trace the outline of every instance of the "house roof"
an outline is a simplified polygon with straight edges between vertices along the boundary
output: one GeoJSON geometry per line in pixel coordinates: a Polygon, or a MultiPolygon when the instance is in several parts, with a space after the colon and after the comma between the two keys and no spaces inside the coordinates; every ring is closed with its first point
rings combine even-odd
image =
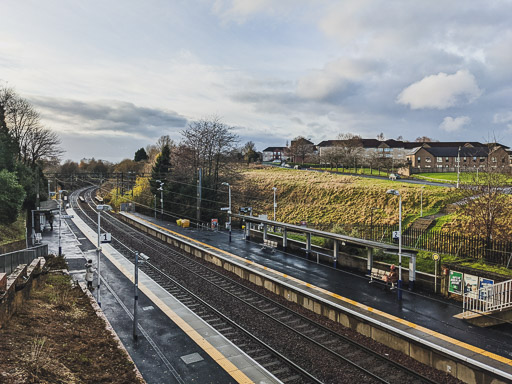
{"type": "MultiPolygon", "coordinates": [[[[459,154],[459,147],[460,149],[460,157],[487,157],[489,153],[488,147],[461,147],[457,146],[455,147],[434,147],[430,148],[422,147],[424,149],[435,157],[457,157],[459,154]]],[[[415,153],[409,153],[414,154],[415,153]]]]}
{"type": "Polygon", "coordinates": [[[286,147],[268,147],[261,152],[282,152],[286,150],[288,148],[286,147]]]}

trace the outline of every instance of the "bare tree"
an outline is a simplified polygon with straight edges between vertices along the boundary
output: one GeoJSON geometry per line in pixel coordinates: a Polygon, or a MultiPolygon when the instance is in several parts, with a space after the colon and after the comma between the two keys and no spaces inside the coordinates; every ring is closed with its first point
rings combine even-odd
{"type": "Polygon", "coordinates": [[[340,162],[346,167],[354,166],[356,169],[357,162],[361,160],[364,150],[360,136],[350,133],[343,133],[338,135],[338,139],[335,151],[340,162]]]}
{"type": "Polygon", "coordinates": [[[190,124],[186,130],[182,131],[184,138],[183,144],[190,150],[186,152],[189,157],[189,163],[195,168],[201,167],[203,170],[203,175],[208,178],[213,178],[214,182],[218,183],[221,167],[229,158],[238,141],[238,136],[232,132],[232,128],[222,123],[217,116],[208,120],[204,119],[190,124]]]}
{"type": "Polygon", "coordinates": [[[486,242],[486,249],[483,256],[488,259],[492,241],[501,236],[507,235],[507,220],[509,213],[507,202],[508,200],[504,192],[508,184],[508,178],[503,169],[493,166],[490,160],[492,152],[496,149],[495,143],[489,145],[489,154],[485,166],[479,168],[479,172],[475,174],[471,183],[462,185],[466,199],[466,203],[462,209],[469,222],[469,229],[473,235],[484,237],[486,242]]]}
{"type": "Polygon", "coordinates": [[[301,136],[299,136],[293,139],[289,147],[289,153],[290,157],[292,157],[294,162],[301,161],[304,165],[305,160],[314,153],[314,146],[311,141],[301,136]]]}
{"type": "Polygon", "coordinates": [[[16,94],[13,89],[8,88],[0,89],[0,102],[4,107],[6,124],[18,148],[18,159],[28,165],[34,166],[37,161],[58,157],[62,154],[62,150],[59,149],[60,141],[56,133],[42,126],[39,113],[35,109],[29,102],[16,94]]]}

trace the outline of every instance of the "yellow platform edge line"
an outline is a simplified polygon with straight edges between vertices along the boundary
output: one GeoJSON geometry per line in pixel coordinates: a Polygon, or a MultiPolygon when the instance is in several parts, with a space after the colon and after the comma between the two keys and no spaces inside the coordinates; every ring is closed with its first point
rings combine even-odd
{"type": "MultiPolygon", "coordinates": [[[[239,383],[255,383],[249,378],[231,362],[219,351],[206,340],[185,321],[161,300],[148,288],[143,284],[139,283],[139,289],[156,305],[181,329],[202,349],[235,380],[239,383]]],[[[109,259],[123,274],[133,282],[134,276],[129,272],[114,258],[110,255],[109,259]]],[[[106,254],[109,253],[103,250],[102,252],[106,254]]]]}
{"type": "MultiPolygon", "coordinates": [[[[434,337],[470,351],[500,362],[512,366],[512,360],[474,346],[432,330],[374,308],[360,303],[311,284],[264,266],[254,263],[253,265],[277,275],[296,282],[301,285],[312,289],[350,304],[356,307],[381,316],[430,335],[434,337]]],[[[216,251],[234,258],[238,260],[247,261],[246,259],[223,250],[204,243],[161,226],[136,216],[137,219],[163,230],[169,232],[187,240],[201,245],[205,247],[216,251]]]]}

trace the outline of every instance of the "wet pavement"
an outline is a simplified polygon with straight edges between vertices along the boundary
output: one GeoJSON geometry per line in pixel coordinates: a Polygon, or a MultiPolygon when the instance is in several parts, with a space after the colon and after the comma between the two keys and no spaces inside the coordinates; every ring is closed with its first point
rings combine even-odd
{"type": "MultiPolygon", "coordinates": [[[[233,383],[237,382],[206,353],[156,305],[144,294],[139,289],[139,325],[137,342],[133,338],[133,319],[134,285],[107,257],[101,256],[101,308],[146,381],[150,383],[233,383]],[[199,356],[201,361],[191,362],[186,358],[199,356]]],[[[61,232],[61,242],[62,252],[68,263],[70,272],[75,279],[84,281],[86,260],[91,258],[96,267],[96,246],[83,235],[71,219],[62,220],[61,232]]],[[[53,231],[45,230],[43,234],[43,243],[49,244],[49,253],[58,254],[58,226],[55,226],[53,231]]],[[[92,286],[97,287],[96,279],[92,286]]],[[[58,223],[58,215],[54,222],[58,223]]],[[[96,298],[96,290],[92,293],[96,298]]]]}
{"type": "Polygon", "coordinates": [[[233,230],[231,244],[228,240],[228,235],[226,231],[216,232],[194,228],[181,228],[174,223],[135,213],[139,217],[171,230],[268,267],[360,303],[380,310],[400,318],[504,357],[512,360],[512,324],[505,324],[489,328],[474,327],[463,321],[452,317],[462,312],[462,304],[454,301],[448,300],[438,295],[403,290],[403,301],[398,301],[396,291],[387,291],[379,284],[368,284],[369,279],[361,275],[317,263],[302,257],[290,254],[277,250],[273,253],[267,249],[262,249],[262,244],[254,241],[245,240],[241,230],[233,230]]]}

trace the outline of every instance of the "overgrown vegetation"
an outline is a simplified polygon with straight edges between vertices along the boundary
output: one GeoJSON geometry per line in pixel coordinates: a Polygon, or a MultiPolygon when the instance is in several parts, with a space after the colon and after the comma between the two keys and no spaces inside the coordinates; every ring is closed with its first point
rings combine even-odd
{"type": "MultiPolygon", "coordinates": [[[[69,275],[49,275],[42,289],[32,291],[31,297],[17,312],[8,324],[0,330],[0,382],[9,384],[24,383],[139,383],[142,381],[136,377],[133,364],[119,349],[113,337],[105,328],[105,323],[97,316],[88,299],[80,289],[71,284],[69,275]]],[[[49,263],[58,267],[62,265],[63,261],[53,257],[49,263]]]]}
{"type": "Polygon", "coordinates": [[[25,239],[26,232],[25,225],[25,221],[24,216],[20,215],[14,223],[10,224],[0,224],[0,245],[2,245],[21,240],[25,239]]]}

